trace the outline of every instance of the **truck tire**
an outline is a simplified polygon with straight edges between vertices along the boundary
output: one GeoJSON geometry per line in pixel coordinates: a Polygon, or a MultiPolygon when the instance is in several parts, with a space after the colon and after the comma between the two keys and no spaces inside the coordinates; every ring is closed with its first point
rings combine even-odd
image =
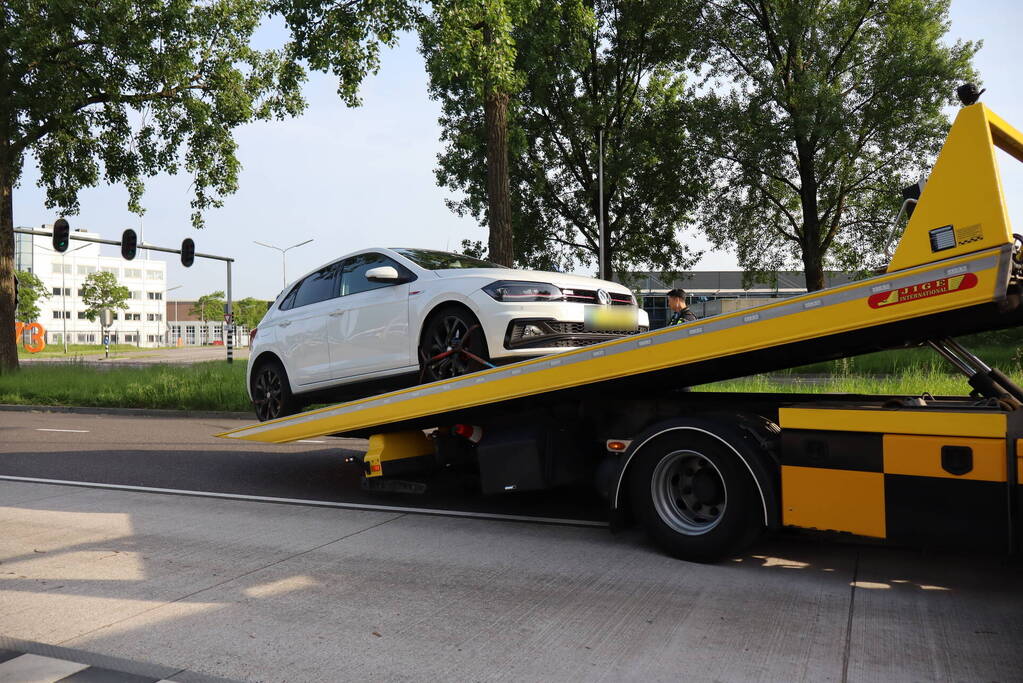
{"type": "Polygon", "coordinates": [[[705,434],[690,432],[664,434],[642,448],[629,479],[634,512],[655,544],[675,558],[700,562],[713,562],[739,550],[753,540],[763,527],[760,504],[751,477],[737,457],[721,442],[705,434]]]}

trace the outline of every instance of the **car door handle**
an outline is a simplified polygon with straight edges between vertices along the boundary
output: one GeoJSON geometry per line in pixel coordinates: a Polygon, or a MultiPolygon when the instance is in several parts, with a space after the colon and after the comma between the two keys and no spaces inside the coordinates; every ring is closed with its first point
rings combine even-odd
{"type": "Polygon", "coordinates": [[[343,310],[337,310],[332,312],[328,315],[331,317],[338,317],[344,314],[346,312],[343,310]]]}
{"type": "Polygon", "coordinates": [[[291,322],[292,321],[282,321],[279,323],[280,327],[285,327],[290,326],[291,322]]]}

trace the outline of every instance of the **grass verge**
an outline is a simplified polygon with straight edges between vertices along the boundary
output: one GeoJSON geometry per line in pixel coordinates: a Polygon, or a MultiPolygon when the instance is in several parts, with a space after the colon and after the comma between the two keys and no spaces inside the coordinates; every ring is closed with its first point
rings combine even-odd
{"type": "MultiPolygon", "coordinates": [[[[697,391],[788,393],[836,393],[913,396],[927,393],[937,396],[967,396],[971,390],[964,376],[926,369],[910,369],[887,375],[839,375],[804,377],[797,375],[754,376],[693,387],[697,391]]],[[[1023,378],[1019,373],[1012,373],[1011,378],[1019,384],[1023,378]]]]}
{"type": "MultiPolygon", "coordinates": [[[[228,365],[223,360],[204,363],[123,368],[112,365],[100,368],[75,362],[27,365],[14,374],[0,376],[0,403],[31,405],[58,405],[251,412],[251,406],[245,391],[245,362],[228,365]]],[[[924,349],[889,351],[815,365],[779,373],[743,378],[694,387],[698,391],[797,393],[843,393],[889,395],[967,395],[970,390],[965,378],[957,374],[937,355],[924,349]]],[[[991,349],[978,349],[980,356],[995,366],[999,366],[1017,382],[1023,380],[1016,348],[996,347],[991,349]]]]}
{"type": "Polygon", "coordinates": [[[74,363],[35,364],[24,367],[16,373],[0,376],[0,403],[28,405],[51,405],[227,411],[251,412],[251,404],[245,392],[245,362],[228,365],[222,361],[185,365],[156,365],[149,367],[119,368],[115,366],[100,368],[74,363]]]}

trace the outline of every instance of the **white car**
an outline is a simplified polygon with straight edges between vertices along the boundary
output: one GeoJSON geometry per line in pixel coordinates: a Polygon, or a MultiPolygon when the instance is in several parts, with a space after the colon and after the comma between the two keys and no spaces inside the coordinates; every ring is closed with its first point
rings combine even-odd
{"type": "Polygon", "coordinates": [[[500,364],[583,346],[647,330],[648,318],[626,286],[596,279],[559,273],[510,269],[470,257],[425,249],[381,248],[358,251],[331,262],[291,284],[277,298],[254,332],[247,372],[249,394],[260,420],[273,419],[299,411],[304,404],[349,399],[416,383],[442,379],[500,364]]]}

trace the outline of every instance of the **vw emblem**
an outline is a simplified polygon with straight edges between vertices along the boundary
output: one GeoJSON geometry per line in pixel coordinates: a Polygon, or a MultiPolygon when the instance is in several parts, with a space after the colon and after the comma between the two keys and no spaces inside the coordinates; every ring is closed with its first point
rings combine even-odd
{"type": "Polygon", "coordinates": [[[611,303],[611,299],[608,293],[603,289],[598,289],[596,293],[598,301],[601,305],[608,305],[611,303]]]}

